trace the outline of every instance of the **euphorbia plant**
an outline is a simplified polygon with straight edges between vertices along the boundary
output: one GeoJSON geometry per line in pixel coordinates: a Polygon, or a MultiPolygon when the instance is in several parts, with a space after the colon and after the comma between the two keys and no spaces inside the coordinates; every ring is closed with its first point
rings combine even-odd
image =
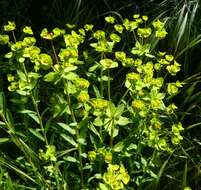
{"type": "Polygon", "coordinates": [[[44,48],[38,46],[37,41],[30,26],[23,27],[24,37],[17,42],[15,35],[15,24],[11,22],[4,26],[4,32],[0,36],[0,45],[8,45],[10,51],[4,56],[10,61],[6,63],[12,68],[7,76],[9,83],[8,90],[13,93],[15,102],[21,102],[20,110],[16,110],[25,116],[20,124],[20,130],[14,127],[17,121],[11,122],[5,108],[1,107],[1,116],[4,128],[10,134],[11,138],[24,153],[22,167],[37,184],[45,189],[69,189],[69,185],[76,189],[97,189],[106,190],[113,189],[117,190],[132,187],[157,178],[155,161],[157,153],[171,154],[182,139],[181,133],[183,128],[175,113],[177,106],[168,100],[177,93],[182,85],[179,81],[169,83],[165,80],[167,75],[174,76],[181,69],[174,57],[166,52],[161,52],[156,49],[153,43],[166,37],[165,23],[157,19],[152,22],[148,22],[148,17],[135,14],[132,20],[125,19],[121,25],[111,16],[104,18],[109,27],[104,30],[98,30],[92,25],[88,24],[78,30],[72,29],[62,29],[56,28],[51,31],[43,29],[40,36],[48,45],[44,48]],[[16,139],[26,138],[29,150],[36,152],[36,161],[27,158],[23,143],[19,144],[16,139]],[[123,84],[118,87],[117,78],[121,78],[123,84]],[[130,39],[129,45],[124,43],[126,36],[130,39]],[[30,137],[18,136],[19,131],[30,137]],[[34,139],[38,140],[38,144],[32,147],[34,139]],[[148,147],[150,154],[143,154],[148,147]],[[122,76],[116,74],[122,69],[122,76]],[[38,172],[42,177],[36,177],[38,172]],[[28,167],[23,163],[30,163],[28,167]],[[139,174],[134,172],[138,170],[139,174]]]}

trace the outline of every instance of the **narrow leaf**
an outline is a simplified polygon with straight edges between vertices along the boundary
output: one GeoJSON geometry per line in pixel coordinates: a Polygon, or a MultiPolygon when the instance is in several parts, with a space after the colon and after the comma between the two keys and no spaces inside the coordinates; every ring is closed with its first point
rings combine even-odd
{"type": "Polygon", "coordinates": [[[26,114],[39,124],[40,124],[39,119],[36,112],[29,110],[23,110],[18,113],[26,114]]]}
{"type": "Polygon", "coordinates": [[[45,142],[45,141],[44,137],[40,134],[40,132],[35,129],[31,129],[30,127],[29,131],[35,136],[42,141],[45,142]]]}
{"type": "Polygon", "coordinates": [[[58,125],[62,127],[62,128],[70,133],[70,134],[75,135],[76,134],[75,129],[73,129],[68,125],[64,123],[57,123],[58,125]]]}
{"type": "Polygon", "coordinates": [[[77,143],[76,143],[72,137],[68,136],[65,134],[61,134],[61,137],[75,147],[78,147],[77,143]]]}

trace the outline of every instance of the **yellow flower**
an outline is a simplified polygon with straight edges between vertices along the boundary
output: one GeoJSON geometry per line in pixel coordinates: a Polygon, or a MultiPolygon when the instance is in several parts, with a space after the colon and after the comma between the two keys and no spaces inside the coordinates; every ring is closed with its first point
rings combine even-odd
{"type": "Polygon", "coordinates": [[[111,16],[107,16],[109,17],[105,17],[105,21],[108,23],[113,24],[115,20],[115,18],[111,16]]]}
{"type": "Polygon", "coordinates": [[[145,105],[143,101],[141,100],[134,100],[132,103],[132,107],[136,109],[143,110],[141,109],[145,108],[145,105]]]}
{"type": "Polygon", "coordinates": [[[95,99],[91,100],[92,106],[96,109],[103,109],[107,108],[108,104],[108,101],[100,98],[95,99]]]}

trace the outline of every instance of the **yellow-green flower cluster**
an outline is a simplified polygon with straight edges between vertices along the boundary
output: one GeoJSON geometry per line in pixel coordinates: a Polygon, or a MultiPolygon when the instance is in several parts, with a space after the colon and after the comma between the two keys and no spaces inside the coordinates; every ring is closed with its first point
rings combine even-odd
{"type": "Polygon", "coordinates": [[[0,45],[4,45],[8,43],[9,41],[9,36],[7,35],[1,35],[0,33],[0,45]]]}
{"type": "Polygon", "coordinates": [[[157,63],[155,63],[154,67],[156,71],[160,71],[161,69],[165,67],[169,74],[173,76],[177,74],[177,72],[181,71],[180,70],[180,66],[182,66],[178,63],[177,62],[172,55],[169,55],[164,52],[163,53],[159,52],[159,57],[161,58],[159,58],[157,63]]]}
{"type": "Polygon", "coordinates": [[[113,33],[110,35],[110,39],[114,42],[120,42],[121,39],[120,36],[114,33],[113,33]]]}
{"type": "Polygon", "coordinates": [[[152,31],[152,29],[150,28],[138,28],[137,31],[137,35],[138,33],[139,37],[143,38],[147,38],[151,35],[152,31]]]}
{"type": "Polygon", "coordinates": [[[106,58],[101,60],[100,61],[101,66],[102,64],[103,70],[104,70],[118,67],[118,63],[114,61],[111,59],[106,58]]]}
{"type": "Polygon", "coordinates": [[[87,91],[82,91],[78,94],[77,98],[79,102],[83,103],[87,102],[90,98],[90,97],[87,91]]]}
{"type": "Polygon", "coordinates": [[[77,94],[75,95],[78,101],[82,103],[83,103],[87,102],[90,98],[90,97],[88,93],[88,88],[90,84],[89,81],[83,78],[75,78],[77,79],[73,80],[73,83],[75,86],[77,94]]]}
{"type": "Polygon", "coordinates": [[[141,65],[142,64],[142,60],[138,58],[136,59],[131,58],[133,57],[127,57],[125,52],[121,51],[117,51],[116,53],[115,51],[115,57],[117,60],[121,62],[121,64],[125,67],[129,67],[133,68],[141,65]]]}
{"type": "Polygon", "coordinates": [[[54,28],[52,32],[50,32],[46,29],[48,28],[44,28],[41,32],[40,36],[45,39],[49,40],[53,40],[55,38],[59,36],[61,36],[65,34],[65,31],[61,29],[57,28],[54,28]]]}
{"type": "Polygon", "coordinates": [[[83,78],[79,78],[75,80],[74,83],[76,87],[80,90],[84,90],[88,89],[89,85],[89,81],[83,78]]]}
{"type": "Polygon", "coordinates": [[[45,152],[41,149],[39,149],[39,158],[46,161],[51,161],[55,162],[57,160],[56,157],[56,147],[53,145],[50,145],[46,146],[46,152],[45,152]]]}
{"type": "Polygon", "coordinates": [[[24,96],[29,95],[30,91],[34,88],[37,83],[37,81],[40,76],[38,73],[30,72],[29,72],[26,74],[25,75],[22,71],[18,70],[16,76],[14,76],[10,74],[8,74],[7,79],[8,77],[8,81],[11,81],[10,86],[8,86],[8,90],[11,91],[15,91],[19,94],[23,95],[24,96]]]}
{"type": "Polygon", "coordinates": [[[26,37],[22,40],[24,41],[18,41],[15,43],[11,45],[11,50],[14,51],[18,51],[22,50],[23,52],[23,49],[27,47],[34,46],[35,42],[36,44],[36,39],[33,37],[26,37]]]}
{"type": "Polygon", "coordinates": [[[113,47],[116,42],[120,40],[119,38],[121,37],[117,37],[117,33],[115,36],[113,35],[112,41],[109,41],[107,40],[105,32],[102,30],[98,30],[93,33],[93,37],[98,41],[94,43],[91,43],[90,46],[94,48],[97,52],[112,52],[113,47]]]}
{"type": "Polygon", "coordinates": [[[181,82],[177,81],[175,82],[177,83],[169,83],[167,89],[168,94],[170,95],[174,95],[178,92],[178,88],[182,87],[182,86],[181,82]]]}
{"type": "Polygon", "coordinates": [[[80,44],[84,42],[84,36],[81,34],[79,34],[74,31],[72,31],[71,34],[65,34],[64,36],[64,40],[67,48],[68,47],[75,48],[77,49],[80,44]]]}
{"type": "MultiPolygon", "coordinates": [[[[168,143],[166,138],[162,137],[160,137],[159,132],[160,131],[152,126],[153,127],[148,130],[150,131],[144,131],[144,132],[147,136],[147,142],[149,146],[155,148],[157,150],[162,151],[166,151],[170,153],[172,152],[172,150],[169,144],[168,143]]],[[[161,127],[161,122],[159,122],[157,127],[161,127]]]]}
{"type": "Polygon", "coordinates": [[[26,26],[23,28],[23,32],[26,34],[33,35],[33,32],[30,26],[26,26]]]}
{"type": "Polygon", "coordinates": [[[97,153],[94,151],[89,151],[87,155],[88,159],[92,162],[96,160],[97,153]]]}
{"type": "Polygon", "coordinates": [[[59,56],[60,60],[66,65],[70,65],[77,62],[78,60],[78,50],[76,48],[70,47],[65,48],[67,49],[61,49],[58,56],[59,56]]]}
{"type": "Polygon", "coordinates": [[[88,159],[92,162],[94,162],[97,158],[98,157],[104,160],[106,164],[107,163],[111,163],[112,161],[113,156],[111,151],[106,149],[107,148],[101,147],[103,148],[99,148],[95,151],[89,151],[88,154],[88,159]]]}
{"type": "Polygon", "coordinates": [[[144,109],[146,105],[145,104],[142,100],[133,100],[132,103],[132,107],[137,110],[143,110],[144,109]]]}
{"type": "Polygon", "coordinates": [[[178,74],[176,73],[180,71],[180,67],[181,65],[175,61],[174,60],[174,64],[170,65],[167,66],[167,69],[170,74],[174,76],[174,75],[178,74]]]}
{"type": "Polygon", "coordinates": [[[39,54],[38,58],[35,62],[35,69],[36,71],[38,67],[39,68],[45,69],[45,70],[50,68],[53,64],[53,62],[51,56],[45,53],[40,53],[42,54],[39,54]]]}
{"type": "Polygon", "coordinates": [[[29,58],[32,63],[35,63],[40,60],[37,59],[39,59],[39,55],[41,51],[40,48],[39,48],[35,46],[29,46],[31,47],[27,47],[23,49],[22,57],[23,56],[25,58],[29,58]]]}
{"type": "Polygon", "coordinates": [[[114,28],[117,32],[121,34],[123,32],[124,28],[121,24],[116,24],[115,23],[114,28]]]}
{"type": "Polygon", "coordinates": [[[94,26],[91,24],[86,24],[84,27],[85,30],[88,31],[92,31],[92,30],[94,26]]]}
{"type": "Polygon", "coordinates": [[[112,190],[119,190],[124,189],[125,185],[127,185],[130,180],[130,175],[129,177],[128,173],[123,165],[116,165],[108,164],[107,172],[103,174],[103,179],[104,183],[108,185],[112,190]]]}
{"type": "Polygon", "coordinates": [[[105,17],[105,21],[108,23],[113,24],[115,22],[115,18],[111,16],[107,16],[109,17],[105,17]]]}
{"type": "Polygon", "coordinates": [[[172,125],[172,134],[173,132],[171,139],[171,140],[174,145],[178,145],[179,144],[182,139],[183,141],[183,138],[180,133],[185,129],[183,128],[181,123],[176,124],[172,125]]]}
{"type": "Polygon", "coordinates": [[[156,29],[155,36],[160,39],[162,39],[166,37],[167,33],[167,30],[166,32],[164,25],[165,27],[165,23],[160,21],[158,18],[157,20],[155,20],[152,24],[155,29],[156,29]]]}
{"type": "Polygon", "coordinates": [[[173,103],[171,104],[168,106],[167,106],[166,110],[167,108],[167,113],[169,114],[173,114],[174,112],[177,108],[177,106],[173,103]]]}
{"type": "Polygon", "coordinates": [[[14,22],[8,21],[8,24],[6,25],[4,25],[3,29],[4,27],[4,31],[14,31],[16,27],[15,23],[14,22]]]}
{"type": "Polygon", "coordinates": [[[92,106],[96,109],[98,109],[102,110],[107,108],[108,106],[108,101],[104,99],[98,98],[96,99],[92,99],[91,102],[92,106]]]}

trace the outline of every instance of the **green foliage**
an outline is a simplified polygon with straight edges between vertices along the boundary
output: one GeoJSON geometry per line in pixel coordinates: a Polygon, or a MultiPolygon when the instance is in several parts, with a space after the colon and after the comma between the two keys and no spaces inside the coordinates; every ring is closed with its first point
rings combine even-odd
{"type": "MultiPolygon", "coordinates": [[[[3,169],[9,168],[19,175],[15,183],[27,185],[31,188],[50,189],[85,189],[116,190],[128,188],[141,188],[148,183],[154,184],[160,179],[168,161],[161,165],[157,163],[160,155],[171,156],[181,145],[183,127],[177,116],[177,106],[172,102],[172,98],[184,84],[178,81],[169,83],[166,78],[168,74],[172,81],[180,69],[180,64],[176,61],[174,56],[166,52],[161,52],[154,47],[153,41],[159,41],[166,37],[167,33],[164,21],[157,19],[152,22],[148,20],[148,17],[135,14],[132,20],[124,19],[122,23],[117,22],[113,16],[109,16],[104,19],[108,25],[107,30],[94,29],[93,25],[87,25],[77,30],[68,25],[68,29],[54,28],[50,33],[46,27],[41,32],[41,40],[46,40],[49,45],[45,48],[38,46],[38,40],[32,36],[34,31],[28,25],[23,28],[25,35],[17,42],[14,33],[16,23],[10,22],[3,27],[7,35],[3,33],[0,36],[0,44],[7,46],[9,52],[2,56],[7,60],[1,63],[4,67],[9,64],[7,79],[9,83],[8,92],[11,97],[13,107],[11,111],[8,110],[3,92],[0,93],[0,114],[1,120],[0,127],[8,134],[8,139],[3,138],[1,142],[6,143],[10,140],[20,151],[15,157],[17,161],[12,163],[7,155],[3,156],[0,164],[3,169]],[[125,71],[122,77],[124,81],[123,85],[117,94],[115,87],[116,74],[121,68],[125,71]],[[126,36],[130,39],[132,47],[128,44],[121,46],[126,36]],[[7,37],[9,30],[14,39],[7,37]],[[16,114],[14,118],[11,113],[16,114]]],[[[5,188],[4,182],[11,179],[2,174],[2,187],[5,188]]]]}

